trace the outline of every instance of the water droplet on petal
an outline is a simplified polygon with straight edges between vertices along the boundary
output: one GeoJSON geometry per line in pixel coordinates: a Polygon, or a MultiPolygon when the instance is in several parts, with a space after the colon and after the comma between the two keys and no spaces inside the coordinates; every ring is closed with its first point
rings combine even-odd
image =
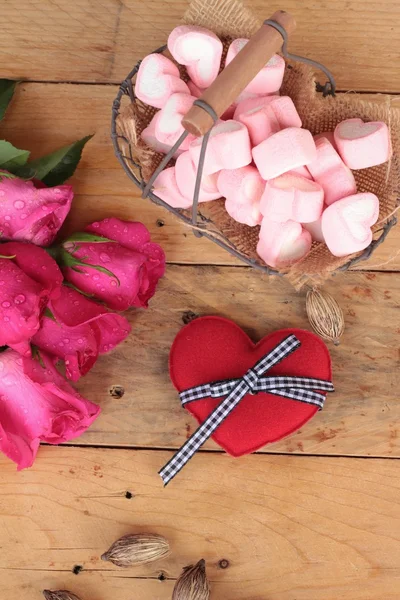
{"type": "Polygon", "coordinates": [[[14,202],[14,207],[19,210],[24,208],[25,206],[25,202],[21,200],[18,200],[14,202]]]}
{"type": "Polygon", "coordinates": [[[99,280],[99,275],[95,274],[94,276],[93,274],[93,280],[95,281],[99,280]]]}
{"type": "Polygon", "coordinates": [[[3,301],[5,302],[2,302],[2,306],[3,308],[7,308],[11,306],[11,303],[7,301],[3,301]]]}
{"type": "Polygon", "coordinates": [[[8,321],[10,320],[8,316],[4,316],[3,320],[6,322],[10,322],[8,321]]]}
{"type": "Polygon", "coordinates": [[[48,268],[44,265],[42,265],[41,269],[44,270],[46,270],[48,268]]]}
{"type": "Polygon", "coordinates": [[[107,291],[106,290],[103,286],[100,291],[103,292],[107,291]]]}
{"type": "Polygon", "coordinates": [[[23,304],[26,300],[26,296],[23,294],[18,294],[14,299],[14,303],[18,305],[21,304],[23,304]]]}
{"type": "Polygon", "coordinates": [[[79,338],[78,341],[79,344],[83,344],[84,340],[81,338],[79,338]]]}
{"type": "Polygon", "coordinates": [[[7,215],[4,217],[5,221],[10,221],[11,219],[12,218],[8,215],[7,215]]]}
{"type": "Polygon", "coordinates": [[[28,215],[26,213],[22,213],[20,216],[21,221],[22,220],[26,219],[28,215]]]}
{"type": "Polygon", "coordinates": [[[92,225],[93,228],[97,228],[99,227],[99,223],[98,222],[94,222],[92,225]]]}
{"type": "Polygon", "coordinates": [[[111,258],[110,257],[107,253],[103,252],[101,252],[100,255],[100,260],[105,263],[110,262],[111,258]]]}
{"type": "Polygon", "coordinates": [[[75,306],[77,306],[81,303],[77,300],[75,300],[74,303],[75,306]]]}
{"type": "Polygon", "coordinates": [[[64,343],[60,341],[58,345],[61,347],[65,346],[64,345],[64,343]]]}
{"type": "Polygon", "coordinates": [[[116,287],[117,285],[117,283],[115,279],[112,279],[110,283],[111,286],[116,287]]]}
{"type": "Polygon", "coordinates": [[[70,342],[70,339],[68,338],[64,338],[63,341],[66,345],[67,344],[70,342]]]}

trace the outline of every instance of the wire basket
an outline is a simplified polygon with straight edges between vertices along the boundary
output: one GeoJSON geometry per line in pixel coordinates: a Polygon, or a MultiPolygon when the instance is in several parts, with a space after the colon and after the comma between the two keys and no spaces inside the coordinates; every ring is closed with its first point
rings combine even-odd
{"type": "MultiPolygon", "coordinates": [[[[225,210],[223,199],[202,203],[199,208],[194,203],[192,211],[173,208],[150,190],[146,195],[152,202],[165,208],[192,229],[195,236],[208,238],[244,263],[271,275],[285,275],[298,289],[307,284],[320,284],[334,271],[345,271],[356,264],[369,258],[378,246],[384,242],[388,234],[397,221],[394,214],[399,203],[400,176],[399,159],[400,150],[399,127],[394,127],[390,103],[365,101],[359,94],[342,94],[335,96],[333,79],[324,67],[311,60],[288,54],[285,37],[282,32],[284,44],[282,50],[286,63],[285,75],[280,94],[291,96],[305,127],[314,135],[326,131],[332,131],[338,123],[344,119],[358,117],[366,121],[384,120],[390,128],[392,134],[393,158],[388,163],[360,171],[354,171],[358,192],[374,192],[380,200],[380,213],[377,223],[373,228],[374,236],[370,245],[363,251],[344,258],[338,258],[331,255],[325,244],[314,242],[309,255],[288,269],[278,271],[266,265],[256,252],[260,226],[252,227],[235,222],[225,210]],[[331,80],[322,86],[316,82],[314,73],[315,67],[321,68],[331,80]]],[[[139,136],[157,110],[144,104],[135,97],[135,78],[140,65],[140,60],[121,84],[112,109],[112,137],[116,155],[128,176],[143,193],[151,176],[165,156],[147,147],[139,136]]],[[[224,45],[225,53],[233,38],[240,37],[239,33],[231,36],[219,36],[224,45]]],[[[183,80],[189,80],[185,68],[178,65],[183,80]]],[[[165,45],[154,52],[168,53],[165,45]]]]}

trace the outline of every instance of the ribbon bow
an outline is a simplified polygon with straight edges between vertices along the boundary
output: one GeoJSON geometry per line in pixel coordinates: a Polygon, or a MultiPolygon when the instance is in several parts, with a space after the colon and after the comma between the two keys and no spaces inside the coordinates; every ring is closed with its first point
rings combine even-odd
{"type": "Polygon", "coordinates": [[[324,407],[325,396],[316,390],[330,392],[334,391],[333,384],[329,381],[304,377],[280,376],[270,376],[262,377],[263,374],[299,348],[301,344],[294,334],[287,337],[261,359],[240,378],[236,379],[214,382],[198,386],[181,392],[180,396],[183,407],[187,403],[208,397],[218,398],[226,396],[224,400],[216,407],[194,433],[165,466],[160,470],[159,474],[166,485],[172,480],[247,394],[256,394],[261,391],[317,406],[320,410],[324,407]]]}

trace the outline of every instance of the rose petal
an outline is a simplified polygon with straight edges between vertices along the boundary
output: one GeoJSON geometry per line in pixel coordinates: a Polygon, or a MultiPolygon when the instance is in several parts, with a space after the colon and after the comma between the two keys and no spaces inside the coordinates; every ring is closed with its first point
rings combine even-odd
{"type": "Polygon", "coordinates": [[[50,304],[50,308],[58,322],[46,317],[42,321],[41,328],[32,340],[33,344],[53,355],[65,361],[67,378],[76,381],[93,367],[99,354],[103,354],[111,350],[127,337],[130,331],[130,324],[123,316],[110,313],[104,308],[87,299],[74,290],[63,286],[60,298],[50,304]],[[66,319],[68,324],[64,324],[66,319]]]}
{"type": "Polygon", "coordinates": [[[37,189],[32,181],[27,181],[16,178],[0,178],[0,229],[3,239],[26,241],[43,246],[50,245],[54,240],[70,209],[73,196],[72,186],[65,185],[48,188],[37,189]]]}
{"type": "Polygon", "coordinates": [[[9,242],[1,245],[0,254],[7,256],[15,256],[13,262],[27,275],[32,279],[40,284],[47,291],[49,298],[55,298],[59,296],[61,286],[63,279],[62,273],[54,259],[43,249],[33,245],[19,242],[9,242]]]}
{"type": "Polygon", "coordinates": [[[14,350],[7,350],[0,355],[0,449],[17,464],[19,470],[31,466],[34,461],[40,441],[56,444],[68,441],[83,433],[98,416],[100,408],[77,394],[62,377],[55,368],[50,358],[43,353],[44,367],[37,361],[29,358],[22,359],[14,350]]]}

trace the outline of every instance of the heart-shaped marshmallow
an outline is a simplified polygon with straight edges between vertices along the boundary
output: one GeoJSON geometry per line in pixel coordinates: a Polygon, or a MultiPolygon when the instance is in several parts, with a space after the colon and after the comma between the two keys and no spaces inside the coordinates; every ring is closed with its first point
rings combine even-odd
{"type": "MultiPolygon", "coordinates": [[[[177,185],[180,192],[184,197],[193,200],[197,170],[194,165],[188,150],[182,154],[177,160],[175,166],[175,173],[177,185]]],[[[217,186],[218,172],[211,175],[207,175],[203,174],[200,187],[199,198],[199,202],[204,202],[214,200],[220,198],[221,194],[217,186]]]]}
{"type": "Polygon", "coordinates": [[[313,179],[310,172],[309,172],[308,168],[304,166],[299,166],[301,167],[298,167],[289,171],[288,173],[293,174],[299,175],[306,178],[311,180],[313,179]]]}
{"type": "Polygon", "coordinates": [[[135,95],[144,103],[157,108],[162,108],[172,94],[177,93],[184,93],[189,94],[189,89],[185,82],[181,80],[179,70],[173,62],[160,53],[147,55],[141,62],[137,75],[135,86],[135,95]]]}
{"type": "Polygon", "coordinates": [[[260,224],[262,219],[260,211],[260,201],[265,185],[258,171],[255,167],[250,165],[237,169],[220,171],[217,184],[221,195],[226,198],[225,207],[229,215],[238,222],[253,226],[260,224]]]}
{"type": "Polygon", "coordinates": [[[161,172],[156,179],[153,185],[153,193],[163,200],[172,207],[185,209],[192,206],[193,198],[187,198],[182,195],[178,187],[176,179],[175,167],[169,167],[161,172]]]}
{"type": "Polygon", "coordinates": [[[358,118],[353,118],[340,122],[335,129],[334,136],[338,150],[343,160],[348,167],[352,169],[362,169],[378,165],[388,161],[392,153],[392,149],[389,130],[385,122],[364,122],[358,118]]]}
{"type": "Polygon", "coordinates": [[[281,129],[292,127],[296,127],[300,128],[302,126],[302,122],[300,117],[294,104],[292,99],[288,96],[279,96],[271,101],[270,106],[273,110],[277,119],[281,129]]]}
{"type": "MultiPolygon", "coordinates": [[[[261,70],[245,88],[246,92],[259,94],[274,93],[281,87],[285,69],[285,60],[280,56],[275,54],[261,70]]],[[[248,43],[248,39],[240,38],[233,41],[230,45],[227,54],[225,66],[229,64],[243,48],[248,43]]]]}
{"type": "Polygon", "coordinates": [[[223,47],[222,43],[214,33],[202,27],[182,25],[175,28],[170,34],[168,40],[168,48],[172,55],[179,64],[186,65],[189,76],[196,85],[202,89],[209,87],[216,78],[220,68],[223,47]]]}
{"type": "Polygon", "coordinates": [[[319,137],[315,142],[317,153],[315,160],[307,166],[314,180],[318,182],[324,190],[325,196],[325,202],[328,206],[336,201],[348,196],[355,194],[357,190],[355,179],[351,171],[343,162],[341,158],[327,138],[319,137]]]}
{"type": "Polygon", "coordinates": [[[318,139],[325,138],[332,144],[332,145],[337,152],[337,149],[333,131],[329,131],[325,132],[322,132],[313,136],[316,143],[318,139]]]}
{"type": "Polygon", "coordinates": [[[371,227],[377,222],[379,211],[379,200],[374,194],[366,192],[353,195],[338,201],[329,206],[323,213],[322,218],[322,232],[326,243],[331,253],[335,256],[342,257],[362,250],[368,246],[372,240],[372,234],[371,227]]]}
{"type": "Polygon", "coordinates": [[[324,193],[322,188],[318,183],[295,174],[286,173],[274,179],[269,180],[266,184],[264,193],[261,200],[260,209],[263,215],[269,220],[284,222],[291,220],[301,223],[313,222],[321,216],[323,205],[324,193]]]}
{"type": "Polygon", "coordinates": [[[320,242],[325,242],[324,236],[322,230],[322,213],[320,217],[320,218],[313,222],[303,224],[304,229],[305,229],[310,232],[313,241],[320,242]]]}
{"type": "MultiPolygon", "coordinates": [[[[236,169],[250,164],[252,160],[250,140],[248,130],[243,124],[233,120],[219,122],[212,128],[206,151],[204,166],[203,170],[204,174],[211,174],[224,169],[236,169]]],[[[189,150],[196,169],[198,166],[203,137],[194,140],[190,145],[189,150]]]]}
{"type": "Polygon", "coordinates": [[[237,120],[245,125],[249,132],[251,143],[254,147],[272,135],[280,130],[280,126],[273,110],[269,104],[264,106],[251,109],[238,115],[237,120]]]}
{"type": "Polygon", "coordinates": [[[301,224],[293,221],[288,221],[281,223],[264,218],[261,224],[259,240],[257,247],[257,252],[262,259],[270,266],[276,268],[285,268],[290,266],[297,262],[309,252],[312,242],[311,234],[303,228],[301,224]]]}
{"type": "Polygon", "coordinates": [[[286,172],[301,166],[310,164],[316,157],[316,147],[311,133],[307,130],[294,127],[289,127],[272,135],[255,147],[252,151],[254,161],[262,177],[267,180],[277,177],[286,172]]]}
{"type": "MultiPolygon", "coordinates": [[[[296,335],[302,345],[298,349],[268,371],[267,376],[286,375],[331,380],[331,362],[327,347],[319,337],[309,331],[294,329],[276,331],[254,344],[239,326],[227,319],[214,316],[198,317],[181,329],[175,339],[171,349],[169,361],[171,382],[179,392],[200,385],[226,379],[240,378],[265,355],[291,334],[296,335]]],[[[271,394],[261,392],[256,395],[247,394],[243,399],[215,431],[211,438],[231,455],[237,457],[253,452],[268,443],[274,442],[292,433],[301,427],[317,413],[317,407],[303,402],[298,402],[271,394]]],[[[205,420],[221,401],[221,398],[213,398],[209,397],[186,404],[185,408],[201,423],[205,420]]]]}
{"type": "MultiPolygon", "coordinates": [[[[171,146],[163,143],[158,140],[156,136],[156,125],[158,120],[160,116],[160,110],[154,116],[147,127],[142,131],[141,136],[142,140],[152,149],[163,154],[167,154],[171,148],[171,146]]],[[[174,158],[176,158],[185,151],[181,147],[174,153],[174,158]]]]}
{"type": "Polygon", "coordinates": [[[254,95],[241,100],[237,100],[234,114],[233,118],[236,119],[243,113],[247,112],[253,109],[260,108],[269,104],[280,96],[272,94],[270,95],[254,95]]]}
{"type": "MultiPolygon", "coordinates": [[[[191,108],[196,99],[193,95],[177,93],[170,96],[164,107],[160,110],[158,118],[155,125],[155,133],[158,140],[163,143],[173,146],[184,131],[182,124],[182,119],[191,108]]],[[[190,144],[195,138],[193,135],[189,134],[179,147],[184,151],[188,149],[190,144]]]]}

